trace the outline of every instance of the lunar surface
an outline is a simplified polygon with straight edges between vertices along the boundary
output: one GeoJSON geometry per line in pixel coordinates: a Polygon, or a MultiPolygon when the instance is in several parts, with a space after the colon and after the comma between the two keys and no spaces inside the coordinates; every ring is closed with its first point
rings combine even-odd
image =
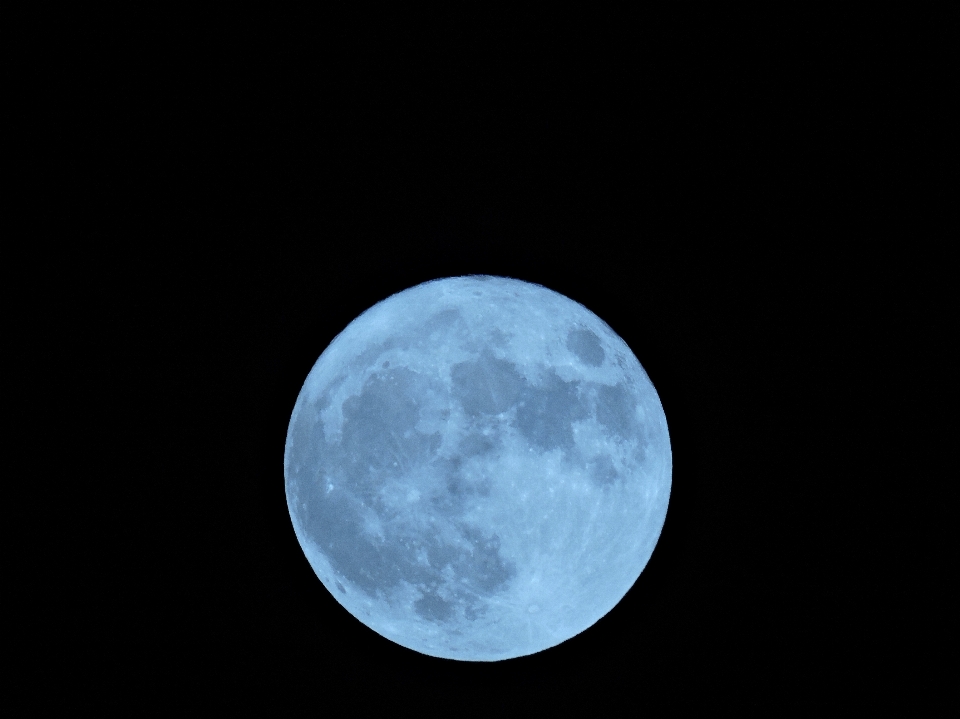
{"type": "Polygon", "coordinates": [[[289,424],[284,461],[286,495],[293,526],[308,561],[325,587],[350,614],[385,638],[426,655],[467,661],[495,661],[532,654],[556,645],[589,628],[616,605],[635,582],[651,556],[665,519],[671,483],[671,453],[665,415],[654,387],[630,349],[602,320],[578,303],[541,286],[501,277],[473,276],[430,281],[390,297],[359,316],[325,350],[304,382],[289,424]]]}

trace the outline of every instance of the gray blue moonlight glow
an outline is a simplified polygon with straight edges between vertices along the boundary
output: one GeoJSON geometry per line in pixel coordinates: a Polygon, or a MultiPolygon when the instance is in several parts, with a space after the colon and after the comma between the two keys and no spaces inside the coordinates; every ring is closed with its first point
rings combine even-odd
{"type": "Polygon", "coordinates": [[[349,613],[385,638],[426,655],[459,660],[493,661],[529,655],[559,644],[592,626],[623,598],[650,559],[665,520],[671,483],[671,450],[664,412],[654,387],[628,346],[600,319],[578,303],[541,286],[501,277],[469,276],[432,281],[393,295],[357,317],[325,350],[304,382],[289,423],[284,460],[286,496],[293,526],[308,561],[326,588],[349,613]]]}

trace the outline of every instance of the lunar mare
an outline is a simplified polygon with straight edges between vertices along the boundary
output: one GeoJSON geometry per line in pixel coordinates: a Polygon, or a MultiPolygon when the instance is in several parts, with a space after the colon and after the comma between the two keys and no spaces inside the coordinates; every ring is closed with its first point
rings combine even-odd
{"type": "Polygon", "coordinates": [[[358,317],[325,350],[305,380],[290,420],[284,458],[286,496],[295,534],[320,581],[349,613],[389,640],[427,655],[460,660],[493,661],[532,654],[558,644],[592,626],[621,600],[649,561],[665,519],[671,483],[671,451],[664,413],[653,385],[627,345],[605,323],[581,305],[544,287],[506,278],[475,276],[434,280],[389,297],[358,317]]]}

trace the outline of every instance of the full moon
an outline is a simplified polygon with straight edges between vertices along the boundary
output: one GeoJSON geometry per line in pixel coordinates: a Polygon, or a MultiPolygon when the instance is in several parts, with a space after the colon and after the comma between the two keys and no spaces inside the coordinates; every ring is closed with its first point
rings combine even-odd
{"type": "Polygon", "coordinates": [[[431,281],[395,294],[360,315],[326,348],[306,378],[289,421],[284,460],[286,498],[295,533],[309,563],[327,590],[360,622],[395,643],[429,656],[468,661],[496,661],[533,654],[557,645],[591,627],[624,597],[648,562],[664,524],[671,485],[672,458],[665,416],[656,389],[626,343],[605,323],[579,303],[539,285],[502,277],[469,276],[431,281]]]}

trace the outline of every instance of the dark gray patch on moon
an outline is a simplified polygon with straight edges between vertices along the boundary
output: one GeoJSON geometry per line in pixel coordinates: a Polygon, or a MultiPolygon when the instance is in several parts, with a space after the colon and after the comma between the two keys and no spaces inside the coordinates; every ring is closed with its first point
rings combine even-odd
{"type": "Polygon", "coordinates": [[[579,382],[563,382],[553,369],[545,375],[541,386],[529,388],[524,395],[523,401],[517,412],[517,426],[522,436],[539,449],[547,451],[557,448],[568,450],[573,448],[574,440],[572,422],[587,417],[587,408],[580,400],[578,394],[579,382]]]}
{"type": "Polygon", "coordinates": [[[418,374],[404,368],[398,368],[369,378],[359,395],[348,398],[342,406],[344,420],[340,445],[341,462],[333,465],[343,467],[356,486],[365,489],[364,496],[369,496],[382,486],[386,476],[396,476],[429,459],[435,452],[441,441],[440,433],[425,435],[414,430],[420,415],[418,401],[413,398],[421,390],[418,374]]]}
{"type": "Polygon", "coordinates": [[[632,435],[635,430],[635,401],[631,391],[621,384],[611,386],[600,384],[597,388],[597,400],[596,415],[597,421],[613,434],[622,439],[632,435]]]}
{"type": "Polygon", "coordinates": [[[318,482],[314,491],[309,492],[303,499],[306,506],[297,509],[305,528],[317,542],[337,574],[345,578],[370,597],[376,596],[378,589],[394,587],[399,583],[401,576],[400,566],[394,563],[391,556],[396,550],[381,543],[374,544],[371,537],[361,531],[364,525],[361,502],[348,491],[337,487],[327,491],[318,482]]]}
{"type": "Polygon", "coordinates": [[[487,453],[497,445],[491,437],[475,432],[466,435],[461,439],[458,448],[460,455],[466,457],[470,457],[487,453]]]}
{"type": "Polygon", "coordinates": [[[452,565],[456,562],[459,555],[458,549],[453,545],[435,542],[430,544],[427,550],[429,562],[432,568],[438,572],[442,570],[446,567],[452,565]]]}
{"type": "Polygon", "coordinates": [[[414,604],[414,608],[417,614],[422,618],[430,621],[439,622],[445,621],[452,617],[454,611],[452,607],[449,603],[433,592],[427,592],[419,599],[414,604]]]}
{"type": "Polygon", "coordinates": [[[474,496],[486,497],[490,495],[491,485],[489,478],[485,477],[481,477],[475,478],[466,476],[460,469],[446,476],[446,488],[448,493],[455,501],[465,499],[474,496]]]}
{"type": "Polygon", "coordinates": [[[454,545],[432,540],[427,552],[430,564],[425,577],[418,577],[413,582],[424,593],[413,605],[418,616],[435,623],[445,622],[455,615],[457,606],[461,607],[466,618],[472,620],[484,613],[483,599],[503,589],[516,575],[516,568],[500,555],[500,541],[497,535],[487,535],[478,528],[465,524],[458,524],[459,535],[467,542],[454,545]],[[442,572],[449,567],[453,574],[453,582],[448,581],[442,572]],[[438,588],[449,597],[445,598],[438,593],[438,588]]]}
{"type": "Polygon", "coordinates": [[[346,591],[344,587],[339,581],[335,581],[335,585],[340,592],[342,593],[346,593],[346,591]]]}
{"type": "Polygon", "coordinates": [[[395,338],[388,338],[382,342],[372,345],[361,352],[349,363],[354,373],[358,373],[362,372],[375,363],[378,357],[385,352],[398,346],[398,344],[395,338]]]}
{"type": "Polygon", "coordinates": [[[438,462],[443,465],[442,480],[442,490],[439,495],[432,498],[432,502],[436,508],[448,515],[461,516],[469,502],[473,503],[478,497],[483,498],[490,496],[492,482],[488,476],[474,472],[469,473],[464,471],[463,461],[459,458],[438,462]]]}
{"type": "Polygon", "coordinates": [[[456,364],[450,369],[454,396],[458,399],[467,414],[474,417],[499,414],[511,408],[518,400],[526,384],[525,380],[516,370],[513,364],[505,360],[498,359],[485,352],[479,359],[456,364]]]}
{"type": "Polygon", "coordinates": [[[461,313],[456,309],[446,309],[432,316],[424,323],[423,333],[426,337],[434,332],[441,331],[450,327],[461,317],[461,313]]]}
{"type": "MultiPolygon", "coordinates": [[[[462,462],[458,456],[453,458],[438,458],[433,464],[433,469],[439,478],[428,500],[436,511],[448,517],[462,515],[464,495],[456,491],[451,491],[451,486],[457,490],[461,470],[462,462]]],[[[431,559],[431,564],[435,563],[431,559]]]]}
{"type": "Polygon", "coordinates": [[[597,367],[601,365],[605,358],[605,353],[596,334],[589,330],[583,329],[570,330],[567,336],[566,345],[583,363],[589,366],[597,367]]]}
{"type": "Polygon", "coordinates": [[[498,328],[493,328],[489,333],[489,340],[491,345],[500,348],[506,348],[509,337],[508,335],[498,328]]]}
{"type": "Polygon", "coordinates": [[[592,481],[601,488],[609,486],[615,483],[619,476],[611,458],[606,455],[601,455],[590,463],[590,476],[592,481]]]}
{"type": "Polygon", "coordinates": [[[479,529],[466,525],[461,525],[461,532],[472,545],[472,551],[468,554],[464,554],[457,573],[467,580],[468,585],[486,595],[490,594],[505,585],[516,573],[515,567],[500,556],[500,538],[496,534],[486,535],[479,529]]]}

